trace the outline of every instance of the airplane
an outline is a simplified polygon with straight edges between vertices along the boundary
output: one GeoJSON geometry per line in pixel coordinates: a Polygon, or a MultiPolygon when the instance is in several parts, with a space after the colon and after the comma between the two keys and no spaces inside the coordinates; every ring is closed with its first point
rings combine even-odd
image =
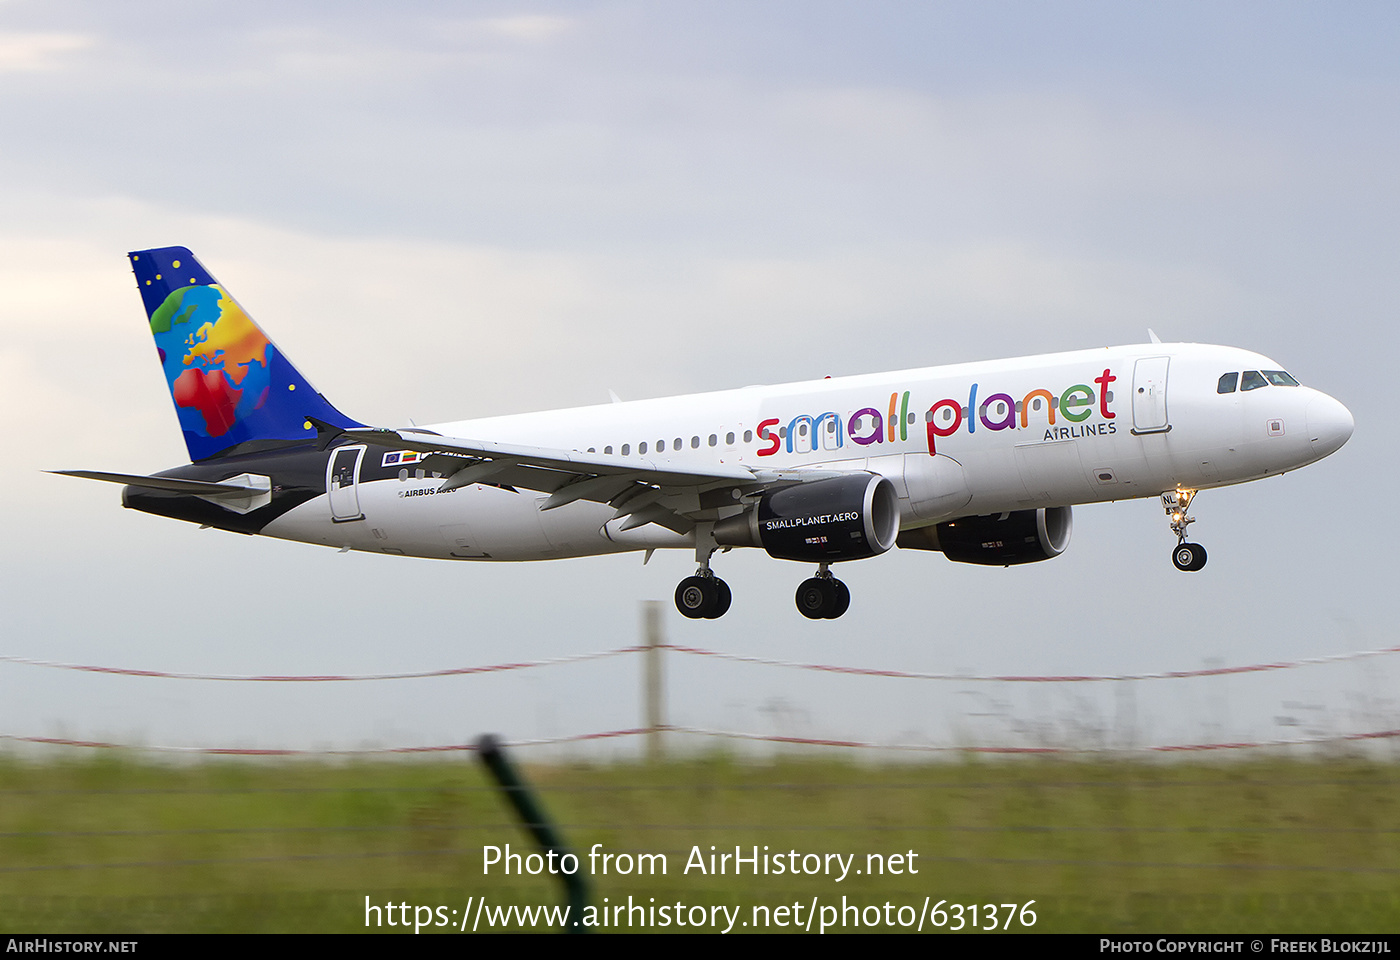
{"type": "Polygon", "coordinates": [[[1188,510],[1197,491],[1278,475],[1327,457],[1350,439],[1355,421],[1342,402],[1301,384],[1272,359],[1243,349],[1190,343],[1151,343],[801,382],[402,428],[369,426],[343,414],[315,389],[186,247],[167,247],[128,254],[192,462],[148,476],[81,470],[53,472],[123,484],[123,506],[219,529],[376,553],[456,560],[529,561],[636,551],[693,549],[697,568],[675,591],[675,605],[685,617],[716,619],[729,609],[733,593],[710,566],[716,552],[746,546],[817,568],[796,590],[796,607],[809,619],[834,619],[846,613],[852,597],[830,566],[884,554],[892,548],[940,552],[950,561],[1004,566],[1052,559],[1067,549],[1074,505],[1159,496],[1177,540],[1171,558],[1179,571],[1199,571],[1207,561],[1203,546],[1187,541],[1188,510]]]}

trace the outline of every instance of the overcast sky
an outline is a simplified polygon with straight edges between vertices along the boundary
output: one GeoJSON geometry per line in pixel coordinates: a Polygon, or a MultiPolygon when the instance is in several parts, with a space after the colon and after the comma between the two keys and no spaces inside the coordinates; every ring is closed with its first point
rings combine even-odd
{"type": "MultiPolygon", "coordinates": [[[[398,671],[572,654],[634,642],[642,599],[665,600],[670,640],[739,653],[911,670],[1052,674],[1166,670],[1330,654],[1396,644],[1396,452],[1387,438],[1400,285],[1400,7],[1387,3],[449,3],[0,0],[0,410],[9,456],[0,468],[5,520],[0,546],[3,654],[150,669],[258,674],[398,671]],[[1189,577],[1172,569],[1168,526],[1155,500],[1078,508],[1071,549],[1055,561],[1005,571],[952,564],[935,554],[896,553],[842,567],[855,599],[842,621],[809,623],[793,608],[792,591],[809,569],[742,550],[716,560],[736,599],[723,621],[684,622],[669,605],[674,584],[694,567],[689,552],[513,565],[472,565],[357,555],[218,532],[122,510],[117,487],[43,474],[45,468],[154,472],[186,459],[124,254],[173,243],[189,246],[333,403],[365,423],[403,425],[650,396],[1143,341],[1147,334],[1256,349],[1351,408],[1357,433],[1338,455],[1293,475],[1200,495],[1192,535],[1210,549],[1210,566],[1189,577]]],[[[638,663],[624,659],[511,676],[311,689],[95,677],[0,664],[0,734],[78,736],[160,744],[297,746],[462,742],[490,728],[511,737],[554,736],[636,724],[638,663]]],[[[696,726],[897,740],[984,736],[968,704],[989,695],[1018,718],[1082,724],[1124,713],[1113,691],[971,693],[954,684],[837,683],[771,668],[710,665],[671,657],[671,720],[696,726]]],[[[1168,693],[1139,691],[1134,721],[1144,739],[1199,738],[1203,697],[1239,731],[1271,735],[1285,701],[1325,708],[1336,729],[1400,724],[1386,657],[1358,667],[1168,693]]]]}

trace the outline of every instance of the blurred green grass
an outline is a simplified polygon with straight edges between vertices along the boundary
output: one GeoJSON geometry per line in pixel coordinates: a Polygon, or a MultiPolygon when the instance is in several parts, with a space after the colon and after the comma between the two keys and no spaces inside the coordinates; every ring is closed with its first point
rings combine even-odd
{"type": "MultiPolygon", "coordinates": [[[[593,876],[594,902],[703,905],[776,906],[798,903],[922,906],[925,898],[967,904],[1035,902],[1038,932],[1393,932],[1400,929],[1399,765],[1356,758],[1256,757],[1225,762],[1015,758],[918,764],[823,758],[752,761],[716,754],[661,763],[526,763],[522,768],[575,852],[666,853],[666,876],[593,876]],[[918,873],[889,876],[716,876],[682,873],[694,845],[707,856],[711,845],[722,851],[855,854],[858,869],[868,854],[916,853],[918,873]]],[[[170,765],[109,750],[83,758],[39,762],[0,755],[0,932],[363,932],[366,901],[464,909],[470,897],[486,897],[491,905],[560,903],[559,885],[545,876],[483,875],[483,845],[533,848],[474,758],[429,762],[215,761],[170,765]]]]}

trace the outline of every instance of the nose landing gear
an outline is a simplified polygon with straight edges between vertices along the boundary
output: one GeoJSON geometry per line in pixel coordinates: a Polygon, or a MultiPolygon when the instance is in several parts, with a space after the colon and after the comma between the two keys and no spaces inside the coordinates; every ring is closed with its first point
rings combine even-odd
{"type": "Polygon", "coordinates": [[[1197,491],[1193,489],[1179,487],[1174,490],[1165,492],[1161,496],[1163,507],[1170,520],[1170,528],[1178,537],[1178,545],[1173,549],[1172,560],[1176,568],[1184,572],[1193,572],[1202,569],[1208,560],[1205,548],[1199,544],[1186,542],[1186,528],[1196,520],[1186,513],[1197,491]]]}
{"type": "Polygon", "coordinates": [[[797,589],[795,599],[799,611],[808,619],[836,619],[843,615],[850,606],[850,592],[844,583],[832,576],[828,569],[827,564],[823,563],[819,567],[817,575],[804,581],[797,589]]]}

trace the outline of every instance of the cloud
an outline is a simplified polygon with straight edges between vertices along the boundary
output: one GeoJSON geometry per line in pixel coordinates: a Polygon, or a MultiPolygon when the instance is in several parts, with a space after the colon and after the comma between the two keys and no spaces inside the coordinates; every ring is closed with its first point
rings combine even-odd
{"type": "Polygon", "coordinates": [[[508,17],[489,18],[478,21],[486,30],[499,36],[526,42],[543,42],[553,39],[573,26],[573,21],[564,17],[541,15],[521,15],[508,17]]]}
{"type": "Polygon", "coordinates": [[[66,55],[93,47],[96,43],[93,38],[85,35],[69,33],[0,33],[0,71],[24,72],[57,69],[62,66],[66,55]]]}

